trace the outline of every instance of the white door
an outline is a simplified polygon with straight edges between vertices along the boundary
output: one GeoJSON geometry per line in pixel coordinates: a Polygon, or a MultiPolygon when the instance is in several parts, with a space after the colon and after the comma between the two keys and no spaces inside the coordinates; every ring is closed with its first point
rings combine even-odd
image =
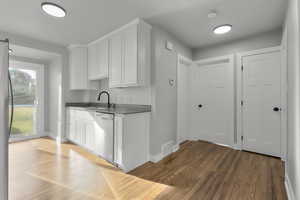
{"type": "Polygon", "coordinates": [[[191,67],[190,72],[190,120],[190,133],[191,139],[198,140],[198,139],[212,142],[227,145],[232,145],[234,141],[234,102],[233,98],[234,96],[233,92],[234,88],[233,80],[233,66],[228,62],[222,62],[224,63],[210,64],[199,66],[198,65],[191,67]]]}
{"type": "Polygon", "coordinates": [[[242,61],[243,63],[243,98],[242,115],[243,119],[242,123],[243,129],[243,149],[246,150],[274,156],[280,156],[281,148],[281,134],[280,129],[281,125],[281,113],[280,115],[281,105],[281,56],[280,52],[274,52],[263,54],[243,57],[242,61]]]}
{"type": "Polygon", "coordinates": [[[188,97],[189,91],[189,83],[188,85],[189,79],[189,69],[192,64],[191,62],[181,59],[183,58],[178,58],[180,59],[178,63],[177,72],[177,111],[178,109],[177,116],[177,137],[178,143],[181,143],[188,139],[188,133],[187,135],[189,129],[188,125],[189,117],[188,112],[189,104],[188,100],[189,96],[188,97]]]}

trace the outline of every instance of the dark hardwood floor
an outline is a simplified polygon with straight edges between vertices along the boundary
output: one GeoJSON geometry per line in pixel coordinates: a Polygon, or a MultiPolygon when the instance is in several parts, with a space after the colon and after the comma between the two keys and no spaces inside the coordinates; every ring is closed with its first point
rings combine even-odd
{"type": "Polygon", "coordinates": [[[171,186],[158,195],[156,199],[161,199],[165,200],[169,199],[190,200],[270,200],[286,200],[287,197],[284,185],[284,167],[283,163],[280,159],[248,152],[238,151],[232,149],[201,141],[193,142],[189,141],[182,144],[178,152],[174,153],[157,163],[148,163],[130,172],[130,174],[147,180],[160,183],[171,186]]]}

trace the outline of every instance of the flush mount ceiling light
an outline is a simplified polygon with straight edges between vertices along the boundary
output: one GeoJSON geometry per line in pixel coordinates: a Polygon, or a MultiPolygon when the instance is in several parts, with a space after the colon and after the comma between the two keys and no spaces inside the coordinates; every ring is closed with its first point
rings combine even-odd
{"type": "Polygon", "coordinates": [[[218,26],[214,28],[213,32],[218,35],[223,34],[225,34],[231,31],[232,29],[232,25],[228,24],[226,24],[224,25],[218,26]]]}
{"type": "Polygon", "coordinates": [[[61,18],[66,16],[66,10],[62,7],[54,3],[49,2],[45,2],[41,4],[42,10],[47,13],[47,14],[52,16],[61,18]]]}

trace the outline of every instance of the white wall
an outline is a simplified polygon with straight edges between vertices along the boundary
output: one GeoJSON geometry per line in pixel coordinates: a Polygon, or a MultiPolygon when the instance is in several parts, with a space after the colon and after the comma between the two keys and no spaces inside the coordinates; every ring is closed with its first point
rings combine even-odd
{"type": "Polygon", "coordinates": [[[290,0],[289,5],[285,28],[284,37],[286,33],[287,38],[283,37],[283,46],[287,48],[288,79],[288,143],[286,167],[286,175],[290,181],[291,188],[295,196],[295,199],[300,199],[300,134],[299,128],[300,122],[299,114],[300,112],[300,96],[299,98],[300,92],[299,80],[300,75],[299,66],[299,38],[300,34],[299,27],[299,4],[297,0],[290,0]]]}
{"type": "Polygon", "coordinates": [[[222,56],[236,53],[241,52],[255,50],[270,47],[279,46],[281,43],[282,33],[282,29],[278,29],[276,30],[264,33],[250,37],[238,40],[212,46],[193,50],[193,60],[198,60],[206,58],[222,56]]]}
{"type": "Polygon", "coordinates": [[[177,75],[177,54],[179,53],[188,58],[192,58],[192,53],[190,49],[181,44],[178,40],[168,33],[157,27],[153,27],[152,34],[152,68],[151,72],[152,92],[152,118],[151,122],[150,149],[150,153],[154,156],[160,154],[162,145],[169,142],[173,142],[174,146],[177,142],[177,87],[176,83],[177,75]],[[174,50],[170,51],[165,48],[166,41],[172,42],[174,46],[174,50]],[[169,83],[169,79],[175,79],[175,85],[170,87],[169,83]]]}
{"type": "Polygon", "coordinates": [[[47,100],[46,100],[48,116],[47,130],[46,131],[50,133],[52,137],[56,137],[60,135],[61,135],[61,108],[62,100],[61,96],[62,88],[62,67],[61,58],[57,58],[52,61],[52,62],[48,64],[48,66],[46,70],[47,82],[47,100]]]}

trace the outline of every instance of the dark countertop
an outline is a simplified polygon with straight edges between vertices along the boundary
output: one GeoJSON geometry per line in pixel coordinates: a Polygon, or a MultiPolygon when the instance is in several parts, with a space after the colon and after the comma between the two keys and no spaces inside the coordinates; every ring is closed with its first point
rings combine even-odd
{"type": "Polygon", "coordinates": [[[108,109],[107,104],[101,103],[82,103],[76,102],[78,103],[66,103],[66,107],[73,107],[82,108],[86,110],[91,110],[96,111],[101,113],[118,114],[131,114],[140,113],[151,112],[151,105],[145,105],[125,104],[114,104],[109,108],[108,109]]]}

